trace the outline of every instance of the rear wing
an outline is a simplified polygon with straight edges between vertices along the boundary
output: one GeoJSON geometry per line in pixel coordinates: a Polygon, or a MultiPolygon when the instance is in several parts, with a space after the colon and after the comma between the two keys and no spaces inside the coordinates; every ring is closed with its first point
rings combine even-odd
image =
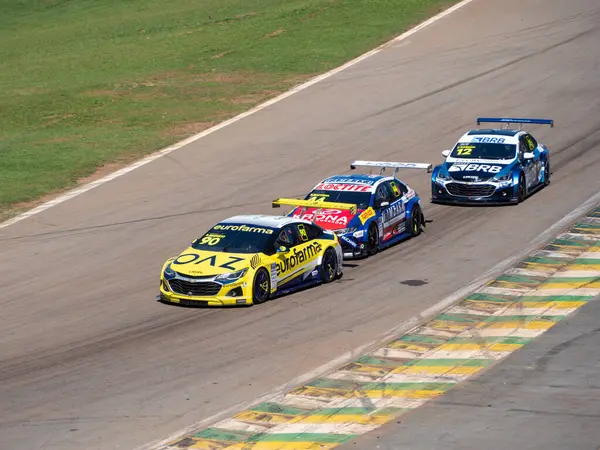
{"type": "Polygon", "coordinates": [[[426,169],[428,174],[432,172],[432,164],[422,163],[398,162],[365,161],[359,160],[351,163],[350,168],[352,170],[359,166],[366,167],[376,167],[380,168],[380,174],[383,174],[386,168],[394,168],[394,177],[400,169],[426,169]]]}
{"type": "Polygon", "coordinates": [[[554,121],[550,119],[524,118],[501,118],[485,117],[477,118],[477,123],[478,127],[481,123],[505,123],[508,129],[509,124],[513,123],[522,125],[523,124],[538,124],[554,126],[554,121]]]}
{"type": "Polygon", "coordinates": [[[306,200],[291,198],[280,198],[272,201],[272,208],[278,208],[284,205],[298,207],[302,207],[301,216],[306,208],[317,208],[318,210],[315,215],[319,213],[320,210],[327,209],[332,209],[347,210],[351,212],[351,214],[356,214],[357,210],[357,205],[345,203],[330,202],[317,200],[306,200]]]}

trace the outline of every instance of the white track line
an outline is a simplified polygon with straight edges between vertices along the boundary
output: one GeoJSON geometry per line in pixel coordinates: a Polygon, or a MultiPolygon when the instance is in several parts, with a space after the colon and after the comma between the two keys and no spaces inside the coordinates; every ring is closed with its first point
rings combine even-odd
{"type": "Polygon", "coordinates": [[[386,47],[396,42],[402,41],[462,7],[474,0],[464,0],[450,8],[429,19],[408,31],[372,50],[330,71],[315,77],[302,84],[297,86],[286,92],[251,109],[204,131],[152,154],[128,166],[97,180],[71,190],[53,199],[0,224],[0,229],[7,227],[80,195],[162,157],[215,132],[262,110],[289,97],[345,70],[378,53],[386,47]]]}
{"type": "MultiPolygon", "coordinates": [[[[472,293],[505,271],[523,258],[533,253],[570,225],[600,201],[600,191],[578,207],[540,234],[528,245],[515,255],[500,262],[470,284],[459,290],[417,315],[401,323],[376,339],[351,351],[345,353],[339,357],[309,372],[298,377],[251,401],[242,402],[214,415],[176,432],[166,438],[139,447],[135,450],[156,450],[165,446],[170,442],[224,419],[234,414],[264,402],[271,401],[281,396],[292,388],[308,382],[333,371],[415,328],[472,293]]],[[[518,335],[515,330],[492,330],[487,330],[489,336],[504,336],[510,334],[527,337],[534,337],[547,330],[520,330],[518,335]]],[[[478,330],[481,335],[485,334],[486,330],[478,330]]]]}

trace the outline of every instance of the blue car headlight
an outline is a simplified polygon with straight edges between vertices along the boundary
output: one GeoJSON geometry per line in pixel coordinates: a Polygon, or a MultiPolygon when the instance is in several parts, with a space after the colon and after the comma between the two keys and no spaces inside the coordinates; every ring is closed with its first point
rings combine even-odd
{"type": "Polygon", "coordinates": [[[171,279],[175,277],[176,277],[176,272],[172,269],[171,264],[170,262],[165,268],[164,271],[164,275],[165,279],[171,279]]]}
{"type": "Polygon", "coordinates": [[[227,273],[219,275],[215,278],[216,280],[226,282],[230,282],[238,280],[246,274],[248,270],[248,268],[246,268],[235,272],[227,273]]]}
{"type": "Polygon", "coordinates": [[[355,226],[353,227],[349,227],[341,229],[335,230],[334,233],[338,235],[348,234],[349,233],[353,233],[357,231],[359,227],[355,226]]]}
{"type": "Polygon", "coordinates": [[[508,174],[498,177],[499,176],[494,177],[494,180],[500,182],[504,182],[511,181],[512,177],[512,173],[508,173],[508,174]]]}
{"type": "Polygon", "coordinates": [[[441,181],[447,181],[451,180],[450,176],[444,174],[441,170],[437,173],[436,180],[441,181]]]}

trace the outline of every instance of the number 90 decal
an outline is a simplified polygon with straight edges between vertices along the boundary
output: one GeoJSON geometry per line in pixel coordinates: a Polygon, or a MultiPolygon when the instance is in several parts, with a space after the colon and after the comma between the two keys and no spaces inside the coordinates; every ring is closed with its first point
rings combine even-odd
{"type": "Polygon", "coordinates": [[[308,240],[308,236],[305,228],[303,224],[298,224],[298,228],[300,239],[304,242],[308,240]]]}
{"type": "Polygon", "coordinates": [[[215,234],[210,233],[203,236],[199,242],[199,244],[201,244],[211,246],[217,245],[225,235],[215,234]]]}
{"type": "Polygon", "coordinates": [[[200,244],[204,244],[206,245],[213,246],[217,244],[221,241],[221,238],[216,236],[206,236],[201,239],[200,244]]]}

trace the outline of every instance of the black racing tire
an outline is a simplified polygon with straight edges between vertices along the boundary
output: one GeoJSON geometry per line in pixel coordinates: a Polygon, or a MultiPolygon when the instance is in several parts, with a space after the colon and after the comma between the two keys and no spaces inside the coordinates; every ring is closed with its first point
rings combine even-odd
{"type": "Polygon", "coordinates": [[[257,271],[254,277],[252,288],[252,304],[260,304],[265,302],[269,300],[270,294],[270,279],[269,274],[266,269],[261,267],[257,271]]]}
{"type": "Polygon", "coordinates": [[[377,226],[374,221],[369,227],[367,233],[367,241],[366,250],[367,256],[373,256],[378,252],[379,248],[379,239],[380,241],[379,232],[377,226]]]}
{"type": "Polygon", "coordinates": [[[409,232],[411,237],[415,237],[421,234],[422,230],[423,217],[421,209],[419,206],[415,206],[412,211],[411,216],[407,224],[409,228],[409,232]]]}
{"type": "Polygon", "coordinates": [[[545,163],[544,164],[544,186],[548,186],[550,183],[551,172],[550,171],[550,164],[549,159],[546,159],[545,163]]]}
{"type": "Polygon", "coordinates": [[[323,283],[330,283],[336,279],[338,275],[338,258],[335,249],[329,246],[326,250],[323,256],[320,268],[321,275],[321,279],[323,283]]]}
{"type": "Polygon", "coordinates": [[[519,203],[523,202],[526,198],[527,194],[527,190],[525,181],[525,177],[521,174],[519,178],[519,182],[517,192],[517,203],[519,203]]]}

